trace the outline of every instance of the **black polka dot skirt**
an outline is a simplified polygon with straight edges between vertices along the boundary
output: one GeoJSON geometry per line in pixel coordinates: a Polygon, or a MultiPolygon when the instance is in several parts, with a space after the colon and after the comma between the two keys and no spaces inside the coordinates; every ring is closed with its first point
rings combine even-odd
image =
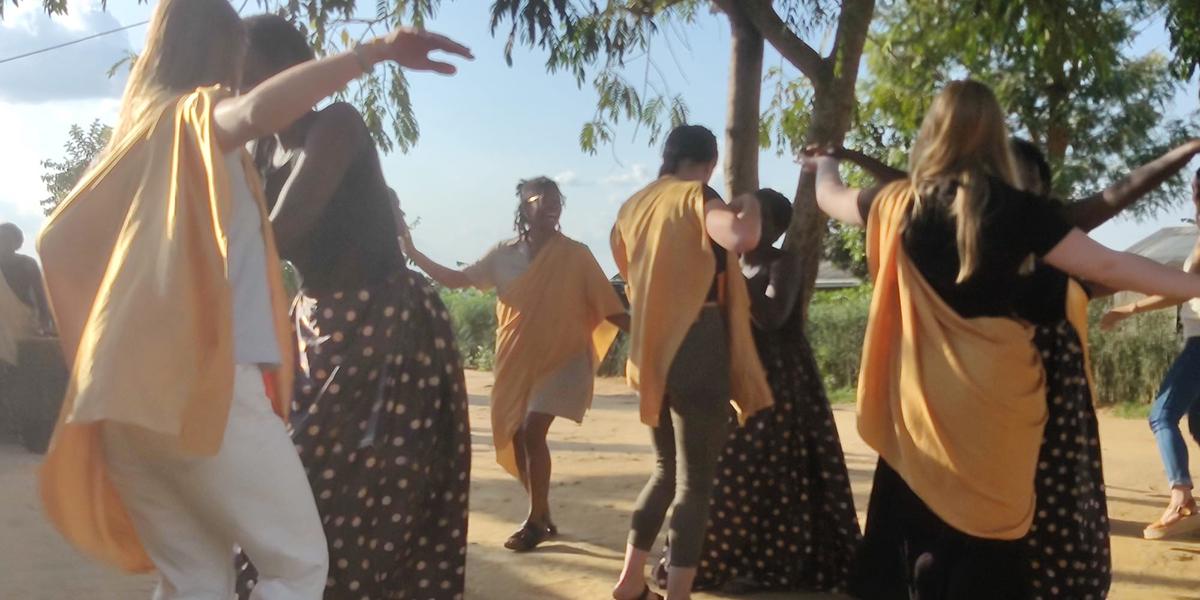
{"type": "Polygon", "coordinates": [[[750,418],[744,427],[734,429],[720,461],[707,533],[696,582],[698,589],[723,589],[730,591],[779,590],[844,591],[861,534],[839,436],[812,351],[802,332],[787,329],[776,332],[755,332],[758,349],[775,398],[775,406],[750,418]]]}
{"type": "MultiPolygon", "coordinates": [[[[329,546],[330,568],[325,600],[455,600],[464,595],[470,456],[470,440],[465,383],[449,317],[438,296],[423,278],[406,270],[373,288],[300,297],[294,313],[303,352],[292,411],[293,438],[309,478],[329,546]]],[[[243,562],[238,595],[245,599],[254,582],[254,571],[243,562]]]]}
{"type": "Polygon", "coordinates": [[[1048,418],[1038,464],[1036,484],[1036,512],[1032,527],[1025,539],[1032,576],[1033,595],[1037,600],[1059,598],[1077,600],[1098,600],[1106,597],[1111,581],[1111,562],[1109,528],[1098,426],[1088,382],[1082,345],[1074,328],[1065,321],[1056,325],[1039,327],[1034,341],[1042,356],[1047,378],[1048,418]]]}

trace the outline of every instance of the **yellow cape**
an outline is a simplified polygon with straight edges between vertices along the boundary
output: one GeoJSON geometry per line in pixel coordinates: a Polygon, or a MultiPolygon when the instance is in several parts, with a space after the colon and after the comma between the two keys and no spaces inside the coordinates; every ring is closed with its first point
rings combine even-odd
{"type": "Polygon", "coordinates": [[[867,235],[869,264],[875,286],[865,339],[858,394],[858,428],[863,438],[896,471],[935,514],[960,531],[983,538],[1018,539],[1028,531],[1034,512],[1034,478],[1046,415],[1045,381],[1039,354],[1032,343],[1033,329],[1015,320],[1002,318],[962,318],[937,295],[905,254],[901,243],[903,223],[914,198],[907,180],[885,187],[873,207],[867,235]]]}
{"type": "MultiPolygon", "coordinates": [[[[671,364],[689,329],[698,318],[715,276],[715,260],[705,228],[703,183],[666,176],[638,192],[622,206],[612,236],[613,255],[622,276],[626,279],[631,308],[632,327],[627,375],[630,385],[639,392],[641,421],[652,427],[657,427],[671,364]]],[[[730,373],[732,399],[740,421],[773,404],[772,394],[752,336],[749,295],[736,254],[727,253],[725,284],[722,303],[728,333],[731,358],[730,373]]]]}
{"type": "Polygon", "coordinates": [[[552,373],[574,357],[585,351],[591,355],[593,368],[597,367],[616,337],[618,329],[606,320],[608,316],[625,313],[624,307],[589,249],[584,245],[559,234],[546,243],[527,270],[498,298],[495,381],[491,397],[492,428],[498,463],[514,476],[518,475],[512,441],[526,414],[530,394],[539,380],[552,373]]]}
{"type": "MultiPolygon", "coordinates": [[[[232,397],[234,362],[232,344],[231,290],[227,277],[227,234],[232,205],[224,157],[212,133],[212,109],[224,94],[219,88],[205,88],[163,104],[144,115],[128,136],[114,145],[49,219],[38,240],[49,300],[59,327],[64,354],[72,363],[70,384],[57,427],[40,474],[40,494],[49,519],[70,542],[90,556],[127,571],[144,571],[153,568],[107,475],[100,436],[103,420],[120,421],[178,437],[183,450],[198,455],[212,455],[220,448],[232,397]]],[[[289,407],[295,342],[291,332],[277,255],[259,184],[248,155],[242,152],[250,187],[258,202],[267,252],[267,270],[283,367],[273,373],[271,395],[276,412],[283,416],[289,407]]]]}

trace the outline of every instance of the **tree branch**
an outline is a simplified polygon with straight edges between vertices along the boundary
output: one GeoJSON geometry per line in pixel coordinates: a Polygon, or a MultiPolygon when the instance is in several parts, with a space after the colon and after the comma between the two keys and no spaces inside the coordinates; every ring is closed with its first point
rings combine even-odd
{"type": "Polygon", "coordinates": [[[819,53],[792,31],[775,10],[769,0],[714,0],[715,4],[728,15],[737,10],[757,28],[763,37],[787,60],[798,69],[816,86],[822,85],[827,76],[828,66],[819,53]]]}

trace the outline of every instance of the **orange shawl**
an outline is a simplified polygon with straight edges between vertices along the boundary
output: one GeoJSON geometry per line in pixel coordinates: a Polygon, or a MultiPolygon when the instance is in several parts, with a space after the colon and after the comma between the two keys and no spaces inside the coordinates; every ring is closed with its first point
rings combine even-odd
{"type": "MultiPolygon", "coordinates": [[[[144,115],[126,138],[117,142],[53,214],[40,235],[39,247],[49,299],[59,327],[64,354],[72,363],[70,384],[51,445],[40,473],[40,493],[48,517],[68,540],[87,554],[128,572],[153,569],[107,472],[101,444],[101,427],[105,420],[119,421],[177,437],[183,450],[199,455],[214,455],[221,446],[233,392],[232,302],[226,263],[228,221],[232,212],[226,167],[211,128],[212,110],[224,93],[218,88],[206,88],[176,99],[144,115]]],[[[271,395],[276,412],[285,416],[290,400],[295,341],[291,333],[277,255],[258,180],[248,155],[242,152],[249,183],[259,205],[267,254],[267,270],[283,367],[273,374],[271,395]]]]}
{"type": "Polygon", "coordinates": [[[594,369],[598,366],[616,337],[618,329],[606,320],[608,316],[625,313],[625,308],[587,246],[559,234],[546,243],[527,270],[498,297],[495,382],[491,396],[491,411],[494,442],[498,463],[514,476],[518,475],[512,441],[526,414],[530,394],[539,381],[582,352],[589,351],[594,369]]]}
{"type": "Polygon", "coordinates": [[[858,394],[858,427],[861,435],[938,516],[957,529],[973,536],[995,539],[1018,539],[1028,531],[1034,512],[1034,474],[1047,412],[1044,375],[1040,358],[1032,342],[1033,328],[1015,320],[1002,318],[962,318],[937,295],[903,251],[901,232],[914,197],[907,180],[885,188],[872,208],[867,236],[869,265],[875,285],[865,340],[858,394]]]}
{"type": "MultiPolygon", "coordinates": [[[[704,184],[665,176],[638,192],[621,207],[612,235],[613,256],[626,283],[631,306],[632,327],[627,375],[630,386],[639,391],[641,420],[652,428],[657,426],[671,364],[686,335],[699,316],[715,275],[715,260],[705,228],[704,184]]],[[[752,337],[749,294],[736,254],[727,252],[725,293],[722,303],[729,339],[732,400],[741,421],[773,403],[772,395],[752,337]]]]}

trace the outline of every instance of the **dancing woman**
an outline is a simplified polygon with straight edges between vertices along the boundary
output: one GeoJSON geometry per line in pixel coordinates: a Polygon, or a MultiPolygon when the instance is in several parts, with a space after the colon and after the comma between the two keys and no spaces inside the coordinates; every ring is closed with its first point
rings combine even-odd
{"type": "Polygon", "coordinates": [[[628,379],[639,393],[641,420],[650,427],[657,461],[655,471],[636,502],[623,570],[612,596],[618,600],[655,598],[645,583],[645,563],[669,508],[672,512],[668,538],[670,548],[667,599],[684,600],[690,597],[700,558],[718,460],[729,433],[731,397],[743,420],[771,404],[771,393],[751,336],[750,301],[744,278],[738,273],[737,255],[755,249],[762,235],[759,201],[750,194],[728,205],[707,185],[717,162],[717,143],[711,131],[699,126],[680,126],[666,140],[660,177],[628,200],[620,210],[612,235],[613,256],[628,285],[632,320],[628,379]]]}
{"type": "MultiPolygon", "coordinates": [[[[303,278],[294,316],[301,355],[291,420],[293,441],[307,473],[328,542],[330,565],[325,600],[396,597],[454,599],[464,594],[470,454],[466,388],[449,318],[436,293],[424,280],[406,268],[398,245],[391,193],[383,177],[378,156],[360,114],[348,104],[336,103],[317,111],[310,110],[277,135],[257,143],[255,159],[265,181],[271,221],[283,257],[296,265],[303,278]]],[[[290,73],[314,63],[304,36],[281,17],[267,15],[246,19],[249,44],[244,88],[251,94],[271,82],[258,83],[280,72],[290,73]]],[[[250,569],[241,575],[238,592],[245,598],[264,584],[250,569]]],[[[358,51],[364,70],[375,64],[381,47],[375,42],[358,51]]]]}
{"type": "Polygon", "coordinates": [[[563,235],[558,228],[564,200],[556,183],[547,177],[537,177],[517,184],[516,239],[500,243],[476,263],[460,271],[437,264],[414,247],[410,236],[403,236],[410,259],[436,281],[452,289],[471,287],[498,290],[495,381],[491,396],[493,438],[499,465],[522,482],[530,501],[527,519],[504,545],[513,551],[528,551],[557,533],[548,502],[552,460],[547,442],[547,431],[557,416],[581,423],[591,404],[595,371],[615,338],[618,326],[628,329],[628,317],[621,302],[588,247],[563,235]]]}
{"type": "MultiPolygon", "coordinates": [[[[762,208],[763,234],[758,246],[742,258],[742,271],[748,283],[757,348],[776,404],[748,419],[745,426],[733,431],[719,461],[711,513],[695,585],[695,589],[722,589],[733,592],[777,590],[843,591],[862,537],[840,439],[813,352],[804,334],[801,311],[797,310],[802,277],[798,256],[772,247],[789,227],[794,209],[788,199],[775,190],[763,189],[756,193],[762,208]]],[[[665,571],[662,567],[656,573],[662,583],[665,571]]]]}
{"type": "MultiPolygon", "coordinates": [[[[1103,598],[1111,585],[1111,558],[1108,519],[1098,425],[1087,363],[1088,298],[1102,292],[1093,281],[1084,286],[1043,261],[1037,263],[1027,295],[1018,312],[1037,328],[1034,338],[1046,376],[1047,417],[1035,480],[1036,510],[1025,545],[1034,598],[1103,598]],[[1061,457],[1073,457],[1066,465],[1061,457]]],[[[1141,166],[1101,192],[1058,206],[1067,221],[1086,232],[1108,221],[1173,175],[1200,151],[1200,141],[1192,140],[1141,166]]],[[[1011,140],[1019,188],[1046,198],[1052,191],[1051,169],[1040,149],[1026,140],[1011,140]]],[[[842,149],[840,155],[868,169],[880,182],[906,178],[908,174],[885,166],[856,152],[842,149]]]]}
{"type": "Polygon", "coordinates": [[[242,145],[255,137],[284,129],[314,104],[363,74],[364,66],[384,59],[423,69],[432,50],[467,51],[437,35],[400,30],[355,52],[339,54],[272,77],[251,93],[236,97],[246,33],[236,11],[224,0],[160,0],[151,19],[147,41],[132,70],[113,137],[100,160],[50,218],[39,241],[49,296],[73,374],[60,421],[39,477],[46,514],[66,538],[86,554],[127,571],[160,571],[156,598],[227,598],[234,590],[233,546],[238,545],[258,564],[263,578],[254,598],[315,600],[323,596],[327,567],[325,541],[311,491],[281,418],[289,407],[293,339],[290,334],[278,261],[258,182],[242,145]]]}
{"type": "Polygon", "coordinates": [[[814,158],[818,171],[817,198],[823,210],[846,223],[868,226],[868,256],[876,287],[866,336],[859,394],[859,429],[865,440],[880,454],[854,593],[863,598],[960,598],[1026,598],[1033,593],[1023,540],[1035,516],[1034,483],[1046,414],[1046,387],[1031,327],[1020,317],[1020,302],[1031,286],[1028,267],[1031,254],[1066,272],[1112,288],[1164,291],[1187,297],[1200,293],[1200,280],[1140,258],[1100,247],[1063,219],[1053,205],[1013,188],[1016,178],[1002,113],[989,88],[974,82],[953,82],[935,99],[914,145],[909,177],[868,195],[842,185],[833,157],[814,158]]]}

